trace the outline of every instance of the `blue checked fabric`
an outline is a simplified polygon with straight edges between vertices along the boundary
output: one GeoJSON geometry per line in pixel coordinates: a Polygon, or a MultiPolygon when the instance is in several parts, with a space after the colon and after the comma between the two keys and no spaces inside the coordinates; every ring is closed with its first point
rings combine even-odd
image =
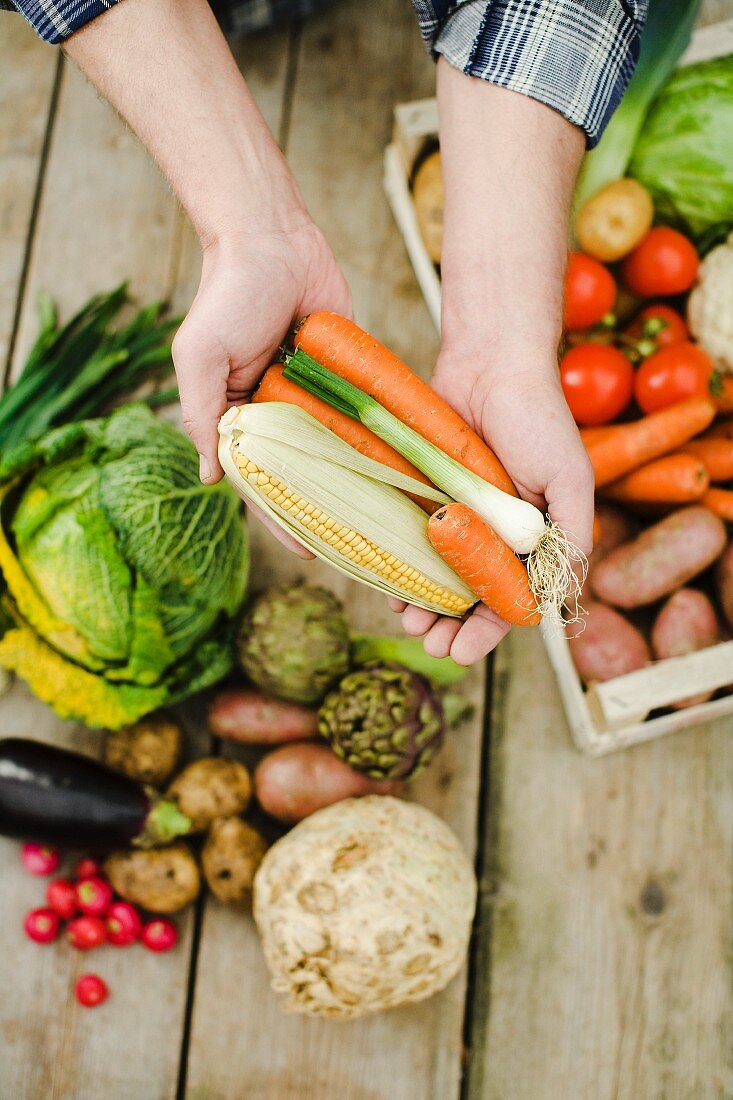
{"type": "MultiPolygon", "coordinates": [[[[451,65],[472,76],[521,93],[549,105],[585,131],[589,147],[596,144],[626,88],[638,57],[640,37],[649,0],[439,0],[413,0],[423,37],[434,58],[441,54],[451,65]]],[[[19,10],[46,41],[59,44],[85,24],[111,7],[118,0],[0,0],[0,8],[19,10]]],[[[211,0],[224,29],[238,33],[265,29],[284,19],[309,15],[327,5],[328,0],[211,0]]]]}

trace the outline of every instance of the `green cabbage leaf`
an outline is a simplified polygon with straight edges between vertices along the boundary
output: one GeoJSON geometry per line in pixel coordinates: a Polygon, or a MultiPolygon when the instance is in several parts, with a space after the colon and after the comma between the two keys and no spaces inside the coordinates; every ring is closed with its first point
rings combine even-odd
{"type": "Polygon", "coordinates": [[[249,558],[247,538],[238,498],[224,481],[210,488],[200,485],[196,450],[185,436],[140,405],[129,405],[102,420],[86,421],[57,429],[4,457],[0,506],[0,566],[7,589],[6,608],[14,624],[0,640],[0,663],[20,674],[59,713],[94,726],[119,727],[164,704],[179,700],[221,679],[231,668],[233,624],[245,596],[249,558]]]}
{"type": "Polygon", "coordinates": [[[652,103],[634,149],[628,172],[652,192],[658,219],[666,224],[675,224],[696,238],[716,225],[733,223],[733,54],[680,68],[672,77],[652,103]]]}

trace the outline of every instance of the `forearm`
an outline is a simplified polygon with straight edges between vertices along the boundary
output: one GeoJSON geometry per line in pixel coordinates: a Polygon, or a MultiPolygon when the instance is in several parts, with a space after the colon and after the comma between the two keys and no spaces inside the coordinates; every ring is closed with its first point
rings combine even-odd
{"type": "Polygon", "coordinates": [[[67,40],[66,52],[128,123],[164,171],[205,246],[225,234],[248,233],[263,223],[286,230],[300,226],[306,217],[300,193],[275,142],[247,88],[206,0],[125,0],[67,40]]]}
{"type": "MultiPolygon", "coordinates": [[[[552,109],[528,97],[459,73],[441,58],[438,68],[441,154],[446,191],[445,226],[442,266],[443,288],[443,352],[485,357],[492,347],[512,347],[536,354],[544,368],[560,337],[563,275],[567,253],[567,227],[573,186],[585,146],[584,133],[552,109]]],[[[500,369],[501,359],[493,360],[492,369],[500,369]]]]}

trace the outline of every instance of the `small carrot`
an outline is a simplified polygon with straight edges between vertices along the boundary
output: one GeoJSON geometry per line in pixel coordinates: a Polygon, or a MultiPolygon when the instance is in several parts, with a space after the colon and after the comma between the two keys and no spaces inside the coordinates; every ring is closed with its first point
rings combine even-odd
{"type": "Polygon", "coordinates": [[[726,522],[733,523],[733,491],[712,487],[700,498],[699,503],[703,505],[726,522]]]}
{"type": "Polygon", "coordinates": [[[693,456],[680,452],[664,456],[636,469],[614,482],[608,484],[600,490],[603,496],[622,503],[644,503],[683,504],[699,499],[708,488],[710,479],[705,463],[693,456]]]}
{"type": "Polygon", "coordinates": [[[733,479],[733,440],[722,438],[701,438],[690,440],[680,448],[680,452],[697,457],[707,468],[711,482],[726,482],[733,479]]]}
{"type": "MultiPolygon", "coordinates": [[[[283,377],[284,366],[274,363],[265,373],[252,399],[254,403],[277,401],[293,404],[302,408],[322,424],[362,454],[428,485],[432,484],[428,478],[401,455],[358,421],[337,410],[291,381],[283,377]]],[[[414,500],[428,512],[433,512],[437,506],[435,502],[414,495],[414,500]]]]}
{"type": "Polygon", "coordinates": [[[530,586],[527,571],[523,563],[489,525],[464,504],[452,503],[441,507],[428,520],[428,533],[431,543],[441,556],[469,586],[480,600],[512,625],[536,625],[542,618],[530,586]]]}
{"type": "Polygon", "coordinates": [[[595,471],[597,488],[603,486],[639,467],[678,448],[709,426],[715,414],[715,404],[707,398],[699,397],[685,400],[632,422],[617,426],[609,435],[587,445],[587,450],[595,471]]]}
{"type": "Polygon", "coordinates": [[[583,442],[586,447],[603,439],[609,438],[620,425],[605,425],[585,428],[580,428],[580,435],[583,442]]]}
{"type": "Polygon", "coordinates": [[[382,344],[351,321],[334,313],[320,310],[309,315],[302,323],[296,338],[296,345],[322,365],[372,396],[395,416],[460,463],[493,485],[514,496],[517,492],[508,474],[498,459],[484,442],[447,403],[433,391],[431,387],[382,344]]]}

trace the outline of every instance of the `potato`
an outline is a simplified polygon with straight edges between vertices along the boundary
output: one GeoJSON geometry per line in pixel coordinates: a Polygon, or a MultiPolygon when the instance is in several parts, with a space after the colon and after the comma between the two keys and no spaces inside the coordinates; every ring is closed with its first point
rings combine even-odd
{"type": "Polygon", "coordinates": [[[252,886],[255,874],[263,858],[268,846],[263,836],[239,817],[217,819],[212,824],[201,853],[202,870],[209,887],[218,900],[225,904],[250,907],[252,898],[252,886]]]}
{"type": "Polygon", "coordinates": [[[210,728],[218,736],[249,744],[275,744],[314,737],[317,731],[317,711],[295,704],[272,699],[255,690],[249,689],[234,689],[219,693],[211,703],[208,716],[210,728]]]}
{"type": "Polygon", "coordinates": [[[651,658],[649,648],[642,634],[618,612],[600,603],[592,602],[587,609],[587,614],[580,623],[569,624],[568,633],[571,653],[576,669],[585,682],[603,682],[647,666],[651,658]]]}
{"type": "Polygon", "coordinates": [[[321,808],[350,797],[372,794],[397,794],[403,786],[397,781],[378,781],[357,772],[336,757],[330,749],[322,744],[301,743],[282,747],[263,758],[255,770],[254,779],[255,794],[261,806],[267,813],[283,822],[292,823],[299,821],[321,808]]]}
{"type": "MultiPolygon", "coordinates": [[[[685,655],[715,645],[720,639],[720,630],[714,607],[706,595],[694,589],[682,588],[669,597],[660,610],[652,627],[651,638],[652,651],[658,660],[685,655]]],[[[706,692],[677,702],[673,709],[681,709],[707,701],[714,692],[706,692]]]]}
{"type": "Polygon", "coordinates": [[[728,627],[733,628],[733,541],[727,547],[716,568],[716,584],[721,607],[728,627]]]}
{"type": "Polygon", "coordinates": [[[618,546],[631,540],[638,530],[638,525],[627,513],[617,506],[599,500],[596,504],[595,512],[598,522],[599,530],[593,550],[593,557],[597,563],[604,557],[618,546]]]}
{"type": "Polygon", "coordinates": [[[138,849],[113,853],[104,861],[104,870],[114,891],[124,899],[155,913],[173,913],[183,908],[196,898],[200,890],[200,874],[196,860],[186,845],[180,841],[165,848],[153,849],[138,849]]]}
{"type": "Polygon", "coordinates": [[[243,764],[230,758],[203,757],[197,760],[186,767],[169,786],[167,794],[176,801],[180,809],[192,822],[192,832],[206,829],[216,818],[236,815],[244,812],[249,804],[252,786],[249,772],[243,764]]]}
{"type": "Polygon", "coordinates": [[[712,564],[722,552],[727,540],[723,521],[702,506],[694,505],[676,511],[644,530],[633,540],[618,547],[594,568],[591,580],[591,588],[594,595],[603,601],[622,608],[634,608],[655,602],[685,584],[712,564]]]}
{"type": "Polygon", "coordinates": [[[648,191],[636,180],[625,178],[611,182],[600,189],[581,206],[575,221],[575,235],[581,250],[603,262],[614,262],[625,256],[639,244],[651,228],[654,212],[652,199],[648,191]]]}
{"type": "Polygon", "coordinates": [[[438,149],[425,159],[417,170],[413,183],[413,199],[419,228],[427,251],[434,263],[439,264],[441,259],[443,232],[444,200],[444,189],[441,165],[440,153],[438,149]]]}
{"type": "Polygon", "coordinates": [[[108,733],[105,741],[103,759],[111,768],[143,783],[159,786],[166,782],[174,772],[181,755],[183,737],[180,726],[169,717],[161,714],[147,717],[130,726],[108,733]]]}

